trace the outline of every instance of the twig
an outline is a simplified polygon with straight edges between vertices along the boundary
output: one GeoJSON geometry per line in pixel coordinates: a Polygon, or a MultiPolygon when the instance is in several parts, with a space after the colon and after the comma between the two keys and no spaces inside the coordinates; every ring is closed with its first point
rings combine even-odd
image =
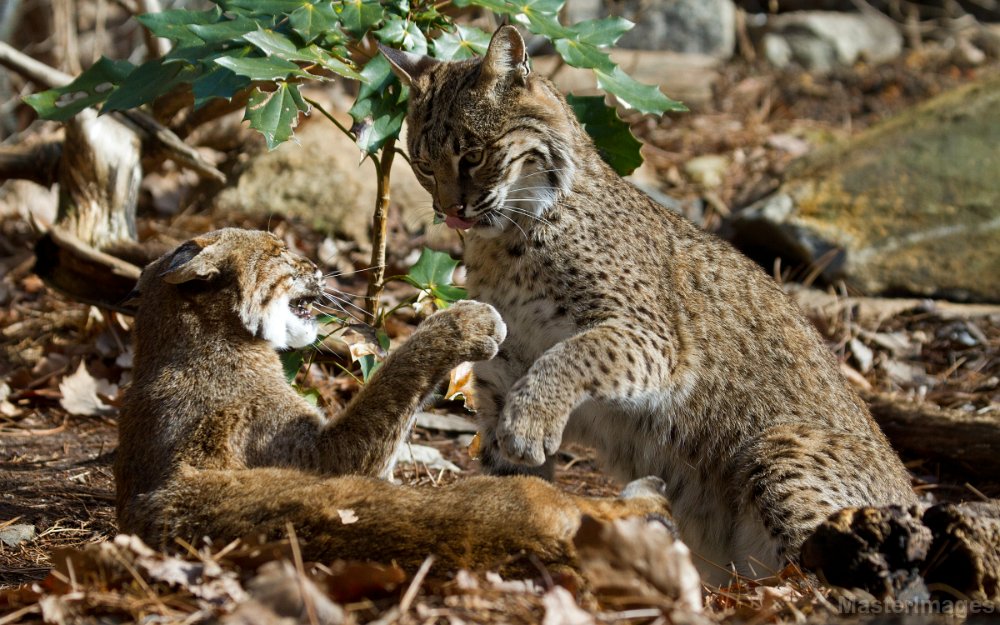
{"type": "MultiPolygon", "coordinates": [[[[150,60],[162,57],[169,52],[170,46],[167,40],[154,36],[149,30],[143,27],[143,35],[147,50],[147,59],[150,60]]],[[[162,9],[159,0],[137,0],[135,15],[150,13],[161,13],[162,9]]]]}
{"type": "Polygon", "coordinates": [[[401,615],[406,613],[414,600],[421,585],[428,573],[434,561],[434,555],[429,555],[423,562],[415,575],[410,585],[407,589],[402,598],[399,605],[399,610],[401,615]]]}
{"type": "Polygon", "coordinates": [[[40,62],[17,50],[5,42],[0,41],[0,64],[7,68],[44,87],[51,88],[64,86],[73,80],[72,76],[40,62]]]}
{"type": "Polygon", "coordinates": [[[299,591],[311,625],[318,625],[318,620],[312,595],[308,591],[306,584],[306,575],[299,543],[292,522],[287,522],[286,527],[288,534],[294,563],[298,576],[299,591]]]}
{"type": "Polygon", "coordinates": [[[382,321],[378,314],[378,308],[385,282],[385,274],[387,235],[387,218],[390,202],[390,191],[391,169],[395,154],[395,140],[390,139],[382,148],[380,160],[372,154],[371,159],[375,165],[378,178],[378,186],[376,202],[373,218],[371,266],[375,269],[369,274],[368,288],[366,294],[368,298],[365,302],[365,308],[372,316],[374,321],[373,326],[378,327],[382,321]]]}

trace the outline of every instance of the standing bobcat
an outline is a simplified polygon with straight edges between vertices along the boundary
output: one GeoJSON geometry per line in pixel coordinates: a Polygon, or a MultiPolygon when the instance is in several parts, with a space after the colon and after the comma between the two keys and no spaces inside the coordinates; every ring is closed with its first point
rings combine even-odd
{"type": "Polygon", "coordinates": [[[606,519],[630,515],[667,515],[656,477],[629,484],[622,499],[591,499],[573,496],[533,477],[511,482],[500,478],[474,477],[438,489],[395,486],[378,478],[389,474],[419,401],[460,361],[492,358],[505,334],[505,326],[491,306],[465,301],[426,319],[406,344],[399,348],[338,418],[329,420],[287,385],[275,347],[302,347],[315,341],[318,329],[308,305],[322,295],[320,271],[310,262],[289,252],[277,237],[265,232],[225,229],[197,237],[146,267],[139,281],[134,380],[125,395],[119,421],[119,446],[115,467],[119,528],[163,547],[180,537],[196,544],[205,536],[221,541],[262,534],[275,538],[285,535],[288,522],[293,524],[308,559],[328,561],[337,558],[396,562],[413,569],[430,553],[446,568],[506,566],[508,571],[537,572],[517,555],[531,553],[545,563],[559,566],[573,563],[572,539],[583,513],[606,519]],[[343,521],[340,511],[352,510],[357,522],[343,521]]]}
{"type": "Polygon", "coordinates": [[[595,446],[607,467],[622,480],[649,474],[663,477],[681,536],[703,560],[700,567],[709,579],[724,579],[729,562],[743,573],[761,575],[778,570],[819,522],[841,507],[909,502],[913,497],[906,470],[856,394],[848,388],[819,336],[769,277],[734,249],[660,206],[616,174],[604,162],[551,81],[531,74],[523,39],[512,26],[497,30],[483,59],[447,62],[382,48],[398,75],[410,88],[408,148],[415,171],[448,226],[465,230],[469,295],[497,307],[510,333],[495,359],[475,365],[483,437],[482,460],[487,472],[552,474],[552,458],[565,438],[595,446]]]}

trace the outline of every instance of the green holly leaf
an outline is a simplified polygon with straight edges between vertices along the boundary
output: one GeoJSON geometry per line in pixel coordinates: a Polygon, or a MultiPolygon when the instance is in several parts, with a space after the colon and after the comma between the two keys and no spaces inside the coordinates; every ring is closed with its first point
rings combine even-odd
{"type": "Polygon", "coordinates": [[[459,262],[446,253],[432,250],[424,247],[417,261],[410,269],[407,275],[418,288],[429,290],[436,286],[452,284],[454,270],[458,267],[459,262]]]}
{"type": "Polygon", "coordinates": [[[194,97],[194,106],[197,110],[213,99],[218,98],[229,100],[238,92],[250,85],[252,81],[246,77],[238,75],[226,68],[218,66],[198,77],[192,84],[192,89],[194,97]]]}
{"type": "Polygon", "coordinates": [[[491,38],[489,34],[477,28],[457,25],[454,32],[446,32],[433,41],[433,54],[435,58],[446,60],[459,60],[484,55],[488,47],[491,38]]]}
{"type": "Polygon", "coordinates": [[[217,4],[221,5],[225,11],[250,15],[262,15],[271,16],[277,14],[289,14],[308,3],[307,0],[217,0],[217,4]]]}
{"type": "Polygon", "coordinates": [[[40,117],[57,121],[66,121],[84,109],[105,101],[118,85],[134,71],[135,67],[127,61],[116,61],[102,57],[101,59],[66,86],[52,89],[25,97],[24,101],[36,111],[40,117]]]}
{"type": "Polygon", "coordinates": [[[634,24],[628,20],[620,17],[611,17],[580,22],[572,26],[571,30],[575,32],[577,40],[600,47],[613,46],[624,33],[633,28],[634,24]]]}
{"type": "Polygon", "coordinates": [[[300,350],[294,350],[292,351],[284,351],[279,354],[286,380],[289,384],[293,383],[304,362],[303,352],[300,350]]]}
{"type": "Polygon", "coordinates": [[[597,77],[598,86],[604,90],[615,95],[624,106],[637,110],[643,113],[661,114],[666,111],[675,111],[679,112],[688,110],[684,105],[665,96],[657,87],[641,83],[630,77],[619,67],[615,66],[611,73],[599,68],[594,70],[597,77]]]}
{"type": "Polygon", "coordinates": [[[575,37],[575,33],[561,24],[557,14],[540,13],[536,12],[517,14],[511,14],[513,20],[522,24],[528,28],[531,32],[548,38],[554,41],[561,39],[571,39],[575,37]]]}
{"type": "Polygon", "coordinates": [[[217,7],[207,11],[169,10],[156,13],[148,13],[139,15],[135,18],[155,36],[168,39],[180,46],[198,44],[200,39],[191,31],[190,26],[195,25],[212,24],[218,21],[221,12],[217,7]]]}
{"type": "Polygon", "coordinates": [[[420,257],[403,279],[410,284],[422,290],[428,291],[435,299],[435,304],[442,308],[449,304],[467,297],[467,291],[463,288],[452,284],[454,271],[460,262],[450,257],[447,253],[434,251],[428,248],[423,248],[420,257]]]}
{"type": "Polygon", "coordinates": [[[470,6],[476,6],[484,8],[498,14],[503,15],[516,12],[517,8],[511,3],[504,0],[454,0],[453,4],[461,9],[470,6]]]}
{"type": "Polygon", "coordinates": [[[358,97],[349,112],[354,122],[354,131],[359,148],[367,155],[379,150],[390,139],[398,137],[406,111],[406,91],[392,72],[389,63],[383,55],[377,55],[371,59],[361,72],[364,82],[359,90],[358,97]]]}
{"type": "Polygon", "coordinates": [[[565,62],[574,67],[592,69],[601,69],[608,72],[613,72],[616,66],[607,53],[600,50],[595,46],[591,44],[570,39],[558,39],[553,43],[565,62]]]}
{"type": "Polygon", "coordinates": [[[292,76],[311,76],[299,68],[295,63],[274,57],[256,57],[244,58],[233,56],[224,56],[216,59],[215,63],[230,70],[239,75],[244,76],[252,80],[268,81],[273,80],[282,80],[292,76]]]}
{"type": "Polygon", "coordinates": [[[342,26],[349,33],[359,38],[383,20],[383,8],[378,0],[344,0],[340,15],[342,26]]]}
{"type": "Polygon", "coordinates": [[[201,73],[201,67],[179,62],[170,62],[166,59],[157,59],[147,62],[135,69],[110,95],[102,108],[102,112],[131,109],[152,101],[158,97],[165,94],[181,83],[189,82],[201,73]]]}
{"type": "Polygon", "coordinates": [[[376,37],[384,43],[393,44],[397,47],[416,54],[427,54],[427,40],[416,24],[409,20],[393,17],[387,21],[384,27],[376,32],[376,37]]]}
{"type": "Polygon", "coordinates": [[[189,26],[189,30],[205,43],[219,43],[237,40],[247,33],[255,30],[260,27],[256,21],[242,15],[237,15],[232,18],[210,24],[198,24],[189,26]]]}
{"type": "Polygon", "coordinates": [[[568,95],[567,99],[577,118],[591,137],[601,156],[615,171],[624,176],[629,174],[642,164],[643,160],[640,152],[641,144],[632,134],[629,125],[619,117],[615,108],[606,105],[602,96],[580,96],[568,95]]]}
{"type": "Polygon", "coordinates": [[[274,56],[288,61],[303,60],[298,52],[298,47],[286,36],[269,29],[260,29],[245,34],[243,38],[258,48],[268,56],[274,56]]]}
{"type": "Polygon", "coordinates": [[[310,109],[299,92],[297,85],[279,81],[276,90],[272,92],[261,91],[260,88],[255,89],[248,101],[244,119],[250,121],[250,126],[263,134],[269,149],[273,149],[283,142],[292,137],[300,112],[306,112],[310,109]]]}
{"type": "Polygon", "coordinates": [[[319,64],[326,69],[334,73],[347,78],[364,82],[364,78],[350,65],[346,62],[333,56],[326,51],[315,44],[311,45],[298,51],[303,60],[319,64]]]}
{"type": "Polygon", "coordinates": [[[290,13],[289,20],[291,27],[303,40],[307,44],[311,42],[336,26],[338,19],[331,0],[314,4],[307,4],[290,13]]]}

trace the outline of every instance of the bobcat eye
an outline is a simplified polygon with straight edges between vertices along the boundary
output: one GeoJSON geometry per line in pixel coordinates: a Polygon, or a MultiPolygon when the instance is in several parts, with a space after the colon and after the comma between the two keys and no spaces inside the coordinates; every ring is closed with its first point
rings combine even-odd
{"type": "Polygon", "coordinates": [[[481,148],[477,148],[467,151],[462,158],[462,163],[469,166],[474,166],[479,164],[483,161],[484,152],[481,148]]]}
{"type": "Polygon", "coordinates": [[[433,178],[434,174],[433,170],[429,166],[426,162],[420,161],[413,161],[412,164],[415,169],[422,175],[429,178],[433,178]]]}

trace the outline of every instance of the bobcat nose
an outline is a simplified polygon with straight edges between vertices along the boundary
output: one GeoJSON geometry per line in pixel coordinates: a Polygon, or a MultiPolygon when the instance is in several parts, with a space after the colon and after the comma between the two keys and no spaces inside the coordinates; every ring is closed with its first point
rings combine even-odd
{"type": "Polygon", "coordinates": [[[444,211],[447,216],[453,216],[461,218],[464,217],[465,208],[464,204],[457,203],[452,205],[445,208],[444,211]]]}

